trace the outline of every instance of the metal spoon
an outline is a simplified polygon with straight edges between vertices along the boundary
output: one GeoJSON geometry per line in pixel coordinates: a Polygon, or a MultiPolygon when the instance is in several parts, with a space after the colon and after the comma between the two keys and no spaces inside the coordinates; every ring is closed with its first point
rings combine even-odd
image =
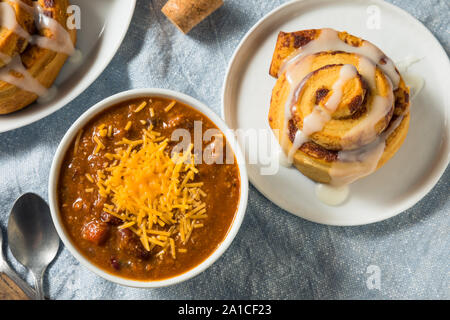
{"type": "Polygon", "coordinates": [[[0,273],[3,273],[9,277],[29,298],[34,299],[36,296],[35,291],[24,281],[18,276],[16,272],[12,270],[8,264],[5,256],[3,250],[3,239],[2,230],[0,227],[0,273]]]}
{"type": "Polygon", "coordinates": [[[15,258],[22,264],[30,269],[34,276],[37,295],[37,299],[44,300],[43,285],[43,275],[48,265],[55,257],[57,253],[60,241],[52,221],[49,208],[46,202],[38,195],[31,193],[27,193],[18,198],[13,207],[9,218],[8,227],[8,236],[10,249],[15,258]]]}

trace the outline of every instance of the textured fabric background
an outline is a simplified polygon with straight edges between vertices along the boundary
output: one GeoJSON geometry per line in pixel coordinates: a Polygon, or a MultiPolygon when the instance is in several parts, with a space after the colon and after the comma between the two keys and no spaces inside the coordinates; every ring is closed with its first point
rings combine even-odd
{"type": "MultiPolygon", "coordinates": [[[[440,181],[428,195],[410,210],[384,222],[360,227],[330,227],[309,222],[284,212],[251,187],[247,213],[241,229],[230,248],[210,269],[190,281],[167,288],[146,290],[122,287],[101,279],[83,267],[61,246],[59,254],[46,273],[45,289],[52,299],[295,299],[335,299],[450,298],[449,281],[450,172],[448,168],[440,181]],[[367,269],[372,264],[381,269],[381,290],[369,290],[366,285],[367,269]]],[[[139,0],[128,34],[114,59],[101,76],[82,94],[70,104],[47,118],[26,127],[0,135],[0,222],[5,236],[8,214],[14,200],[23,192],[35,192],[47,198],[48,175],[53,154],[61,138],[72,123],[88,108],[104,98],[126,89],[142,87],[158,87],[174,89],[188,94],[208,104],[215,112],[220,113],[222,84],[228,62],[238,43],[251,26],[271,10],[286,1],[280,0],[225,0],[226,4],[187,36],[182,35],[159,11],[166,0],[139,0]]],[[[449,0],[389,0],[421,20],[440,41],[449,54],[450,46],[449,0]]],[[[12,266],[31,283],[30,275],[7,253],[12,266]]]]}

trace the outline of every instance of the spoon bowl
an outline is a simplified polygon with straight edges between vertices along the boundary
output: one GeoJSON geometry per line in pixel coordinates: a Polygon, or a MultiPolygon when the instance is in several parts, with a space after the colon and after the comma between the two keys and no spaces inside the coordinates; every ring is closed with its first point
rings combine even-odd
{"type": "Polygon", "coordinates": [[[42,279],[46,268],[55,257],[59,247],[59,238],[53,224],[51,217],[50,210],[46,202],[38,195],[31,193],[27,193],[17,199],[11,211],[8,223],[8,236],[10,249],[13,255],[18,261],[31,270],[34,276],[38,299],[44,299],[42,279]]]}

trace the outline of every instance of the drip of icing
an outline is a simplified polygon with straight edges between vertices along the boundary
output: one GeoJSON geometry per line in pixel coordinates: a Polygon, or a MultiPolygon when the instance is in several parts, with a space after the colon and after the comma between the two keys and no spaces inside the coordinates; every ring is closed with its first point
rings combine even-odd
{"type": "Polygon", "coordinates": [[[294,63],[287,69],[286,74],[286,78],[290,85],[290,91],[289,96],[286,102],[285,109],[285,119],[290,120],[292,117],[291,109],[292,105],[296,103],[296,96],[301,90],[303,86],[305,78],[310,72],[310,69],[312,61],[312,56],[308,56],[303,59],[299,60],[294,63]]]}
{"type": "Polygon", "coordinates": [[[403,77],[406,84],[410,89],[410,100],[414,100],[423,88],[425,83],[424,78],[419,75],[414,74],[406,73],[403,77]]]}
{"type": "MultiPolygon", "coordinates": [[[[296,97],[296,93],[300,92],[295,88],[301,88],[305,78],[308,75],[312,61],[312,56],[308,56],[303,59],[301,59],[290,65],[286,71],[286,78],[290,86],[290,90],[289,95],[286,101],[284,113],[284,121],[283,130],[280,132],[281,136],[280,142],[282,149],[287,149],[289,154],[291,153],[292,147],[289,147],[288,130],[288,124],[292,117],[292,113],[291,108],[294,103],[295,105],[296,97]]],[[[288,155],[287,159],[285,159],[290,166],[292,163],[292,157],[288,155]]]]}
{"type": "Polygon", "coordinates": [[[291,167],[292,165],[292,160],[290,163],[288,157],[285,153],[281,148],[279,148],[278,153],[278,161],[281,166],[286,167],[291,167]]]}
{"type": "Polygon", "coordinates": [[[349,195],[349,186],[347,185],[336,187],[330,185],[320,184],[316,184],[315,191],[316,196],[319,200],[325,204],[332,206],[336,206],[341,204],[345,202],[349,195]]]}
{"type": "MultiPolygon", "coordinates": [[[[390,111],[393,106],[394,102],[393,85],[389,78],[387,78],[389,86],[387,97],[383,97],[379,95],[375,95],[371,103],[371,108],[368,112],[365,118],[350,130],[342,137],[343,141],[350,140],[356,136],[360,137],[358,141],[360,145],[365,145],[375,140],[378,134],[375,128],[376,124],[384,118],[390,111]]],[[[363,56],[359,56],[358,69],[363,79],[367,81],[372,92],[376,92],[376,71],[377,65],[370,60],[363,56]]]]}
{"type": "Polygon", "coordinates": [[[396,62],[396,64],[400,72],[404,74],[403,78],[408,87],[410,87],[411,92],[410,95],[410,99],[413,100],[419,93],[422,89],[424,85],[424,78],[416,74],[412,74],[408,72],[409,67],[416,63],[420,62],[424,58],[419,58],[413,55],[408,55],[403,59],[396,62]]]}
{"type": "Polygon", "coordinates": [[[285,71],[287,66],[301,59],[306,56],[319,52],[328,51],[341,51],[358,54],[369,58],[373,63],[378,64],[381,69],[388,75],[394,85],[394,89],[396,89],[399,83],[400,77],[395,68],[393,61],[384,55],[382,51],[372,44],[366,41],[359,47],[355,47],[346,43],[340,39],[336,30],[330,29],[323,29],[317,39],[311,41],[307,44],[296,51],[291,58],[286,61],[280,69],[280,75],[285,71]],[[384,64],[379,64],[382,59],[387,63],[384,64]]]}
{"type": "Polygon", "coordinates": [[[367,81],[369,85],[369,89],[376,90],[376,65],[370,60],[362,56],[359,57],[358,68],[359,72],[365,81],[367,81]]]}
{"type": "Polygon", "coordinates": [[[289,164],[292,164],[295,153],[297,150],[299,148],[306,142],[309,140],[308,136],[304,134],[301,130],[298,130],[295,135],[295,136],[292,147],[289,150],[287,160],[289,164]]]}
{"type": "Polygon", "coordinates": [[[52,50],[52,51],[64,53],[68,55],[72,55],[75,50],[70,35],[66,29],[57,21],[45,15],[43,11],[43,8],[36,3],[35,6],[35,18],[36,24],[39,30],[48,29],[52,31],[53,38],[44,37],[35,35],[32,38],[31,42],[39,46],[40,47],[52,50]]]}
{"type": "Polygon", "coordinates": [[[56,96],[58,92],[58,91],[57,87],[53,86],[54,87],[49,88],[46,93],[38,98],[37,102],[41,104],[47,103],[53,100],[56,96]]]}
{"type": "Polygon", "coordinates": [[[331,120],[331,117],[329,113],[318,106],[316,105],[313,110],[309,115],[304,118],[302,132],[307,136],[309,136],[316,132],[321,131],[327,122],[331,120]]]}
{"type": "Polygon", "coordinates": [[[355,152],[351,151],[339,152],[338,161],[334,162],[329,172],[331,179],[330,185],[338,186],[347,185],[374,172],[384,151],[385,145],[385,141],[379,142],[378,140],[373,146],[367,147],[367,146],[354,150],[355,152]],[[351,166],[347,165],[349,161],[353,162],[351,166]]]}
{"type": "Polygon", "coordinates": [[[374,172],[376,169],[386,146],[386,140],[398,127],[403,120],[403,116],[399,116],[390,124],[389,128],[385,131],[373,142],[360,148],[353,150],[338,151],[338,161],[334,162],[331,167],[329,173],[332,179],[330,184],[336,186],[341,186],[350,184],[353,182],[374,172]],[[348,162],[352,162],[352,166],[349,166],[348,162]]]}
{"type": "Polygon", "coordinates": [[[338,80],[333,84],[332,89],[332,93],[331,95],[325,104],[324,109],[317,105],[314,108],[312,113],[305,117],[303,125],[303,133],[307,136],[309,136],[316,132],[321,131],[327,122],[331,121],[331,115],[335,112],[339,105],[341,101],[343,92],[342,93],[342,88],[346,82],[353,78],[357,76],[357,71],[355,67],[347,64],[342,66],[338,80]]]}
{"type": "Polygon", "coordinates": [[[82,63],[84,56],[83,58],[83,54],[79,49],[75,50],[69,59],[69,62],[76,65],[80,65],[82,63]]]}
{"type": "Polygon", "coordinates": [[[325,107],[330,114],[334,113],[341,102],[342,96],[342,89],[343,85],[351,79],[357,76],[357,72],[356,68],[352,65],[346,64],[341,67],[339,79],[333,84],[332,89],[333,93],[332,94],[325,104],[325,107]]]}
{"type": "Polygon", "coordinates": [[[22,63],[20,56],[16,56],[10,60],[12,61],[0,70],[0,80],[1,80],[16,86],[21,89],[34,93],[39,96],[43,96],[47,93],[47,89],[37,80],[30,74],[22,63]],[[23,77],[16,77],[9,72],[12,71],[19,73],[23,77]]]}
{"type": "Polygon", "coordinates": [[[6,2],[2,2],[1,4],[0,2],[0,18],[1,26],[6,28],[12,31],[21,37],[27,40],[31,39],[30,38],[30,34],[19,25],[16,18],[16,14],[14,9],[10,4],[6,2]]]}
{"type": "Polygon", "coordinates": [[[378,139],[370,144],[355,150],[340,151],[338,154],[338,161],[333,163],[329,173],[332,179],[329,185],[320,184],[316,184],[315,194],[319,201],[331,206],[341,205],[349,197],[349,185],[355,181],[372,173],[376,170],[380,159],[385,149],[387,139],[398,127],[403,120],[403,116],[399,116],[382,135],[379,136],[378,139]],[[351,162],[351,167],[347,164],[351,162]]]}
{"type": "Polygon", "coordinates": [[[415,56],[411,55],[409,55],[395,63],[398,69],[401,73],[407,72],[410,66],[422,60],[424,58],[419,58],[415,56]]]}

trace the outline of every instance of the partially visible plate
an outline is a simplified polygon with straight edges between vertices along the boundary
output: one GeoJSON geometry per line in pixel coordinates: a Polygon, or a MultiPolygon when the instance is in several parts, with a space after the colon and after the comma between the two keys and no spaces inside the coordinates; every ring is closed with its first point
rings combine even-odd
{"type": "MultiPolygon", "coordinates": [[[[327,27],[345,31],[373,42],[396,62],[412,56],[421,60],[409,67],[408,73],[420,75],[425,82],[425,87],[412,102],[410,130],[405,142],[397,154],[383,167],[373,174],[351,185],[349,199],[341,206],[331,207],[320,202],[315,195],[315,184],[293,168],[281,167],[274,175],[262,175],[262,169],[267,168],[266,159],[258,157],[256,163],[247,165],[249,177],[254,186],[270,200],[288,212],[317,223],[346,226],[368,224],[389,218],[411,207],[429,192],[444,172],[449,162],[450,141],[449,114],[450,63],[446,53],[436,39],[418,20],[399,8],[380,0],[365,1],[343,0],[305,0],[290,2],[271,12],[257,23],[246,35],[237,49],[230,63],[223,88],[223,117],[231,129],[245,130],[257,129],[263,132],[270,132],[267,118],[271,95],[275,80],[269,76],[268,72],[278,32],[327,27]],[[379,23],[369,20],[375,17],[379,23]]],[[[270,133],[270,157],[277,157],[278,143],[270,133]]],[[[247,142],[242,147],[248,159],[256,153],[247,142]]]]}
{"type": "Polygon", "coordinates": [[[45,117],[56,111],[74,99],[81,93],[97,78],[110,62],[123,40],[130,24],[137,0],[71,0],[71,4],[80,6],[81,29],[77,32],[77,43],[76,48],[81,52],[82,58],[81,62],[73,60],[67,61],[54,84],[57,89],[56,94],[51,100],[45,103],[35,103],[17,112],[7,115],[0,115],[0,133],[22,127],[45,117]]]}

